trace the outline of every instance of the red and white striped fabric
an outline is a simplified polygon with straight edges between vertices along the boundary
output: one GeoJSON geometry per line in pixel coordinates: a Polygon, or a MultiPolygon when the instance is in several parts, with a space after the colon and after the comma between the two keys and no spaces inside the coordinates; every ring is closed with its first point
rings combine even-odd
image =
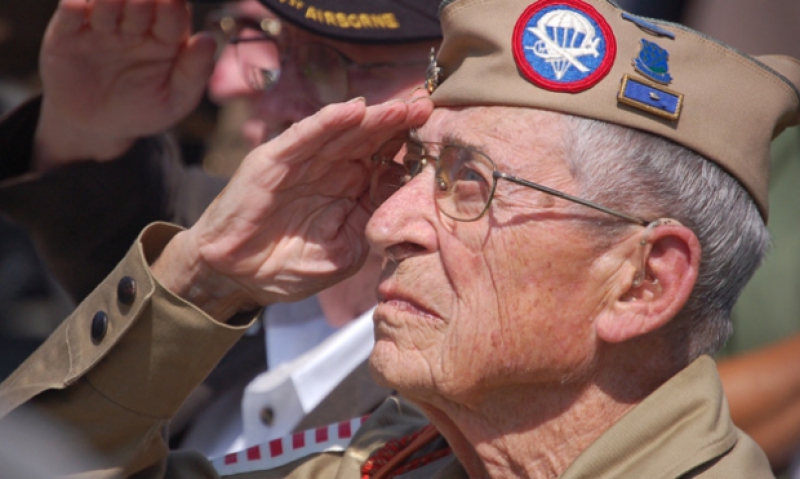
{"type": "Polygon", "coordinates": [[[316,453],[345,450],[353,437],[369,416],[364,416],[310,430],[299,432],[236,452],[212,459],[212,463],[218,473],[222,476],[276,468],[296,460],[316,453]]]}

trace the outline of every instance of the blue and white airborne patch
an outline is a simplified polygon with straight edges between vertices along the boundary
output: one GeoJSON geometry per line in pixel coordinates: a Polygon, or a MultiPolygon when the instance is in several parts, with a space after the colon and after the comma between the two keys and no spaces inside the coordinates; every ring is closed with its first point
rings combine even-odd
{"type": "Polygon", "coordinates": [[[676,92],[655,84],[638,79],[626,74],[623,78],[622,85],[618,97],[619,102],[636,108],[666,119],[674,121],[679,118],[683,102],[683,94],[676,92]]]}
{"type": "Polygon", "coordinates": [[[536,85],[547,90],[574,93],[591,88],[604,78],[613,66],[616,55],[616,40],[608,23],[593,7],[580,0],[542,0],[529,6],[518,19],[513,34],[513,52],[516,63],[523,76],[536,85]]]}

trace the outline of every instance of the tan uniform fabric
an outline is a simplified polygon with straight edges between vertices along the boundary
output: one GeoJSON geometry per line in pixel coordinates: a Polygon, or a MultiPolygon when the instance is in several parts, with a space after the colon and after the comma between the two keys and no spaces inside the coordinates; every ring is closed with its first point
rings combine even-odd
{"type": "Polygon", "coordinates": [[[631,411],[603,435],[572,464],[562,477],[566,479],[590,478],[769,478],[773,477],[765,455],[751,439],[733,425],[714,361],[703,355],[657,390],[631,411]]]}
{"type": "Polygon", "coordinates": [[[245,331],[248,325],[230,326],[215,322],[196,308],[171,294],[153,280],[147,265],[179,229],[166,224],[153,224],[142,233],[140,240],[111,274],[21,367],[0,386],[0,418],[25,402],[68,426],[79,429],[87,443],[100,452],[103,463],[89,466],[101,470],[91,477],[125,477],[144,469],[152,470],[140,477],[160,477],[167,451],[163,436],[168,421],[193,388],[199,384],[224,354],[245,331]],[[118,299],[117,288],[123,276],[132,277],[137,284],[133,304],[125,305],[118,299]],[[105,312],[108,318],[106,334],[101,338],[92,337],[92,325],[99,310],[105,312]]]}
{"type": "MultiPolygon", "coordinates": [[[[560,479],[689,479],[773,478],[766,457],[753,441],[734,426],[731,422],[714,361],[704,355],[661,387],[604,434],[570,466],[560,479]]],[[[380,435],[388,428],[402,431],[402,424],[420,422],[412,410],[401,411],[403,404],[401,400],[396,406],[385,404],[358,433],[339,467],[334,469],[330,457],[316,458],[309,462],[323,461],[326,474],[317,476],[308,473],[316,467],[307,463],[287,477],[299,479],[317,477],[358,478],[354,460],[367,455],[375,446],[367,439],[374,435],[380,435]],[[383,428],[374,430],[379,423],[383,428]]],[[[464,479],[469,477],[451,456],[430,464],[426,467],[398,477],[406,479],[464,479]]],[[[259,475],[255,473],[243,477],[255,479],[284,477],[290,465],[277,471],[277,475],[259,475]]],[[[421,428],[419,423],[413,430],[421,428]]]]}

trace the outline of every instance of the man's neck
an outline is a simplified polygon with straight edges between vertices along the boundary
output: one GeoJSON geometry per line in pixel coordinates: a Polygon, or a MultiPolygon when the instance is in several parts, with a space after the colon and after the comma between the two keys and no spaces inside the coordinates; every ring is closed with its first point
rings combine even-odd
{"type": "Polygon", "coordinates": [[[528,478],[547,479],[559,477],[578,456],[584,450],[636,404],[618,402],[594,384],[570,390],[562,384],[551,387],[499,392],[477,405],[464,406],[436,400],[436,406],[425,404],[420,405],[447,440],[471,478],[528,478]]]}

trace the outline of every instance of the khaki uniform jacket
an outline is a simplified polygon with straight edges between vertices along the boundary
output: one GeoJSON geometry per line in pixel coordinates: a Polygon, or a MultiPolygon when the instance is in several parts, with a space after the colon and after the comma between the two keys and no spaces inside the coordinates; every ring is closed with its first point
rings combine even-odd
{"type": "MultiPolygon", "coordinates": [[[[76,477],[197,478],[221,477],[211,462],[194,451],[169,452],[164,439],[169,420],[187,396],[246,329],[256,314],[240,318],[232,325],[220,324],[158,285],[147,266],[179,228],[164,224],[154,224],[145,229],[139,240],[111,275],[91,294],[34,355],[0,387],[0,428],[32,409],[80,431],[81,436],[100,457],[87,459],[76,477]],[[124,277],[132,278],[137,286],[134,294],[117,288],[124,277]]],[[[644,400],[589,447],[562,475],[563,479],[648,478],[760,479],[772,477],[766,458],[753,441],[732,425],[714,362],[703,356],[644,400]]],[[[415,407],[392,397],[363,424],[344,453],[326,452],[305,457],[275,469],[246,468],[224,476],[244,479],[289,478],[358,478],[364,461],[391,437],[405,436],[428,423],[415,407]]],[[[406,478],[466,478],[465,472],[452,455],[400,476],[406,478]]],[[[442,440],[429,447],[443,447],[442,440]]]]}

